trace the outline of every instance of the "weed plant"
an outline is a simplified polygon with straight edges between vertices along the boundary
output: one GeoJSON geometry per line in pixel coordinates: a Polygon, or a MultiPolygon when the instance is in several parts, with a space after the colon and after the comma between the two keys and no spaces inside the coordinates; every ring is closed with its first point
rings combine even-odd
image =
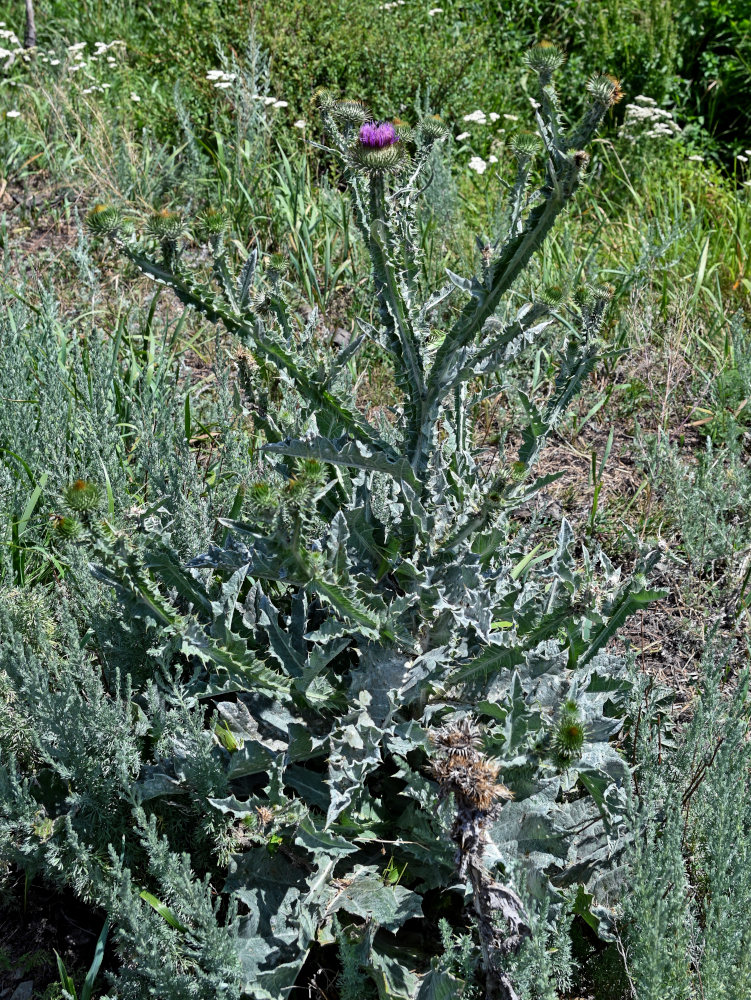
{"type": "MultiPolygon", "coordinates": [[[[527,422],[516,461],[483,473],[476,465],[468,417],[485,375],[508,363],[553,322],[551,301],[518,302],[512,288],[572,196],[588,163],[584,147],[620,91],[609,77],[590,81],[590,106],[568,136],[562,131],[552,73],[561,60],[556,50],[541,45],[529,57],[541,87],[538,125],[545,163],[538,186],[532,185],[535,144],[517,144],[518,174],[499,236],[482,249],[476,277],[456,275],[432,294],[421,285],[416,205],[425,170],[447,129],[428,115],[413,129],[370,121],[363,104],[319,95],[322,122],[348,177],[354,218],[370,258],[375,309],[351,345],[335,354],[314,341],[315,315],[303,323],[290,308],[285,258],[250,252],[234,280],[227,219],[209,210],[192,224],[209,249],[213,289],[185,249],[187,222],[166,208],[150,216],[144,237],[136,238],[118,209],[99,206],[88,218],[93,233],[109,236],[133,264],[240,340],[234,397],[242,393],[264,456],[247,455],[249,471],[213,544],[206,500],[193,507],[199,467],[179,442],[175,384],[152,347],[154,307],[143,352],[119,370],[120,351],[90,347],[72,387],[90,387],[82,399],[58,373],[63,330],[48,320],[50,376],[61,398],[91,413],[91,432],[77,450],[18,457],[31,468],[50,465],[67,508],[68,556],[59,566],[92,614],[82,640],[75,606],[66,601],[56,611],[55,638],[16,620],[6,599],[3,669],[14,685],[13,719],[30,743],[25,764],[12,752],[3,773],[3,851],[13,863],[67,883],[109,912],[123,965],[117,995],[213,995],[221,981],[226,995],[280,996],[299,979],[313,941],[338,943],[345,984],[357,980],[352,947],[364,975],[406,998],[460,981],[446,968],[413,975],[413,956],[385,947],[387,935],[411,920],[432,920],[425,892],[460,881],[470,891],[481,975],[488,995],[512,996],[524,964],[507,968],[501,957],[529,940],[544,951],[546,916],[574,903],[576,882],[590,886],[587,919],[608,924],[597,897],[614,809],[629,780],[628,769],[611,744],[625,687],[619,662],[602,651],[622,620],[653,597],[642,579],[625,584],[598,553],[575,557],[571,530],[564,521],[552,550],[540,555],[511,530],[513,511],[550,480],[531,476],[544,441],[597,361],[605,295],[582,287],[568,300],[571,334],[560,347],[552,395],[521,399],[527,422]],[[374,425],[351,405],[352,362],[367,336],[389,356],[400,401],[374,425]],[[136,532],[121,530],[112,482],[127,488],[129,475],[150,482],[136,532]],[[506,881],[523,864],[530,868],[535,918],[506,881]],[[113,586],[123,609],[108,621],[94,610],[113,586]],[[560,832],[572,823],[601,831],[582,840],[560,832]],[[204,533],[203,554],[185,566],[183,552],[204,533]],[[108,467],[99,448],[99,424],[109,426],[108,467]],[[395,848],[384,872],[377,847],[386,840],[395,848]],[[97,580],[83,571],[93,545],[97,580]]],[[[216,511],[237,486],[231,468],[203,476],[216,511]]],[[[191,395],[183,390],[184,446],[193,440],[191,395]]],[[[40,398],[24,383],[18,399],[40,398]]]]}

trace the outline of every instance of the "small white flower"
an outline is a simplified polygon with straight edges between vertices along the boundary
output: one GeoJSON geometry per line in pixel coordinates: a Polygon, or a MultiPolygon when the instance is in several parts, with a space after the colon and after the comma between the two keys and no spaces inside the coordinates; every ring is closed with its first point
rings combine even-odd
{"type": "Polygon", "coordinates": [[[702,163],[704,162],[704,156],[697,154],[695,154],[688,157],[687,159],[690,161],[702,163]]]}
{"type": "Polygon", "coordinates": [[[748,161],[748,156],[738,154],[737,159],[743,163],[747,163],[748,161]]]}
{"type": "Polygon", "coordinates": [[[206,74],[206,79],[211,81],[215,80],[222,79],[224,75],[223,71],[215,69],[213,70],[209,70],[206,74]]]}
{"type": "Polygon", "coordinates": [[[479,156],[473,156],[468,163],[468,168],[476,172],[480,175],[484,173],[487,167],[487,163],[479,156]]]}
{"type": "Polygon", "coordinates": [[[273,107],[278,109],[288,107],[288,102],[287,102],[283,100],[278,100],[274,102],[273,107]]]}
{"type": "Polygon", "coordinates": [[[87,95],[95,91],[97,88],[92,86],[87,88],[82,89],[81,93],[87,95]]]}
{"type": "Polygon", "coordinates": [[[220,80],[214,83],[214,87],[217,89],[226,89],[232,86],[232,81],[220,80]]]}
{"type": "Polygon", "coordinates": [[[486,115],[482,110],[478,109],[469,114],[465,115],[463,118],[464,121],[472,122],[476,122],[480,124],[486,124],[486,115]]]}
{"type": "Polygon", "coordinates": [[[503,116],[504,119],[510,121],[517,121],[519,120],[519,116],[512,114],[504,113],[503,116]]]}
{"type": "Polygon", "coordinates": [[[496,112],[492,112],[489,114],[489,118],[491,122],[495,122],[499,120],[500,119],[500,115],[496,112]]]}
{"type": "Polygon", "coordinates": [[[428,16],[432,17],[437,14],[443,12],[443,8],[437,7],[433,8],[428,11],[428,16]]]}
{"type": "Polygon", "coordinates": [[[306,127],[306,123],[303,119],[299,119],[293,123],[293,127],[300,129],[305,129],[306,127]]]}
{"type": "Polygon", "coordinates": [[[112,66],[117,64],[117,60],[113,57],[107,57],[107,63],[112,66]]]}
{"type": "Polygon", "coordinates": [[[469,138],[470,134],[469,132],[465,131],[456,136],[456,140],[458,141],[462,141],[468,138],[469,138]]]}
{"type": "Polygon", "coordinates": [[[102,85],[102,89],[110,89],[111,85],[110,83],[103,83],[102,85]]]}
{"type": "Polygon", "coordinates": [[[85,63],[74,63],[68,67],[68,71],[71,73],[77,72],[79,70],[85,68],[85,63]]]}
{"type": "Polygon", "coordinates": [[[268,96],[264,96],[266,97],[263,97],[263,101],[266,106],[272,105],[276,103],[276,98],[268,96]]]}
{"type": "Polygon", "coordinates": [[[745,155],[751,157],[751,149],[747,149],[743,151],[745,155]]]}
{"type": "Polygon", "coordinates": [[[488,162],[492,164],[496,163],[498,162],[498,158],[494,155],[490,155],[488,158],[488,162]]]}
{"type": "Polygon", "coordinates": [[[80,42],[73,45],[67,47],[67,51],[72,53],[76,53],[81,51],[85,48],[87,43],[85,42],[80,42]]]}
{"type": "Polygon", "coordinates": [[[50,60],[50,66],[55,66],[60,65],[60,59],[54,58],[50,60]]]}
{"type": "Polygon", "coordinates": [[[743,181],[743,186],[751,187],[751,180],[749,180],[744,182],[743,181]]]}
{"type": "Polygon", "coordinates": [[[141,100],[140,96],[134,92],[130,92],[130,99],[134,102],[140,102],[141,100]]]}
{"type": "Polygon", "coordinates": [[[20,116],[21,112],[17,110],[13,109],[14,110],[10,110],[6,113],[6,117],[11,118],[15,118],[20,116]]]}

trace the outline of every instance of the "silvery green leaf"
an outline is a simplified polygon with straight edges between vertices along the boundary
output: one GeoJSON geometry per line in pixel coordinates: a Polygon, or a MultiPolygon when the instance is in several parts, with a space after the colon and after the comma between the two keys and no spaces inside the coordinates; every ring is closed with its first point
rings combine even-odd
{"type": "Polygon", "coordinates": [[[423,978],[415,1000],[454,1000],[463,995],[466,985],[464,981],[447,972],[435,969],[431,969],[423,978]]]}
{"type": "Polygon", "coordinates": [[[384,882],[377,867],[359,867],[346,879],[346,884],[337,889],[328,906],[326,915],[341,910],[377,924],[385,930],[397,931],[407,920],[423,916],[420,896],[400,885],[389,885],[384,882]]]}
{"type": "Polygon", "coordinates": [[[241,309],[246,305],[253,283],[258,257],[258,251],[255,246],[248,255],[239,274],[236,294],[238,305],[241,309]]]}
{"type": "Polygon", "coordinates": [[[399,481],[405,480],[411,483],[415,483],[414,475],[408,461],[395,456],[392,450],[387,446],[385,450],[380,450],[357,439],[339,438],[333,441],[319,436],[310,441],[289,439],[264,446],[264,450],[268,452],[321,461],[345,467],[362,469],[369,472],[381,472],[399,481]]]}

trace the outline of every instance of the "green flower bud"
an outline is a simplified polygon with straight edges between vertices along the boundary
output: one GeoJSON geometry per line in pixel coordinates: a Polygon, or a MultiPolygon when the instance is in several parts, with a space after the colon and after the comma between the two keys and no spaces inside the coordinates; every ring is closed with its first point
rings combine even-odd
{"type": "Polygon", "coordinates": [[[413,141],[415,137],[415,131],[408,123],[397,117],[395,117],[392,122],[394,129],[396,135],[400,141],[413,141]]]}
{"type": "Polygon", "coordinates": [[[319,88],[314,95],[313,102],[316,107],[319,111],[331,111],[337,103],[333,94],[327,88],[319,88]]]}
{"type": "Polygon", "coordinates": [[[358,126],[362,124],[370,117],[370,113],[364,103],[358,100],[343,100],[334,102],[330,108],[331,115],[340,125],[347,125],[358,126]]]}
{"type": "Polygon", "coordinates": [[[537,154],[540,148],[539,140],[537,136],[531,133],[517,133],[513,138],[511,142],[511,147],[512,151],[519,161],[524,161],[528,160],[533,156],[537,154]]]}
{"type": "Polygon", "coordinates": [[[270,280],[277,280],[284,276],[287,272],[289,267],[289,261],[286,254],[277,252],[267,255],[265,259],[265,271],[270,280]]]}
{"type": "Polygon", "coordinates": [[[418,125],[417,132],[424,144],[431,144],[447,135],[449,130],[439,116],[426,116],[421,119],[418,125]]]}
{"type": "Polygon", "coordinates": [[[228,228],[228,221],[226,216],[223,212],[212,207],[209,207],[200,214],[197,220],[196,229],[201,238],[208,240],[225,234],[228,228]]]}
{"type": "Polygon", "coordinates": [[[586,88],[593,98],[596,103],[607,109],[618,102],[624,97],[620,82],[615,77],[608,75],[593,75],[586,85],[586,88]]]}
{"type": "Polygon", "coordinates": [[[96,235],[107,236],[115,235],[122,226],[123,220],[121,211],[116,207],[103,204],[98,204],[90,211],[86,217],[86,225],[90,232],[96,235]]]}
{"type": "Polygon", "coordinates": [[[95,483],[82,479],[78,479],[64,490],[65,501],[71,510],[78,512],[90,512],[100,507],[101,491],[95,483]]]}
{"type": "Polygon", "coordinates": [[[183,219],[179,214],[166,209],[163,209],[152,214],[147,223],[147,232],[151,235],[160,240],[165,240],[175,241],[181,237],[185,231],[185,225],[183,219]]]}
{"type": "Polygon", "coordinates": [[[554,71],[558,69],[565,60],[565,56],[556,46],[549,42],[543,41],[532,48],[526,55],[526,61],[528,66],[542,77],[549,79],[554,71]]]}
{"type": "Polygon", "coordinates": [[[64,539],[70,540],[78,536],[81,530],[81,526],[79,522],[69,516],[59,515],[52,515],[51,521],[55,534],[64,539]]]}
{"type": "Polygon", "coordinates": [[[573,700],[567,700],[563,708],[553,736],[553,747],[557,756],[561,761],[566,762],[576,759],[581,755],[586,736],[585,728],[581,720],[578,707],[573,700]]]}

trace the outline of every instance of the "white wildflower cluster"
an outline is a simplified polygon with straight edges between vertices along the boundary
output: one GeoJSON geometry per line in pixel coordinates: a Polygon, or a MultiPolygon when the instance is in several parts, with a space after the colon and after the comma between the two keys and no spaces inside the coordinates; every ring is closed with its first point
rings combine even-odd
{"type": "Polygon", "coordinates": [[[237,78],[236,73],[230,73],[217,69],[207,71],[206,76],[206,80],[213,82],[215,88],[220,89],[227,89],[231,87],[237,78]]]}
{"type": "MultiPolygon", "coordinates": [[[[496,112],[487,113],[481,109],[477,109],[463,116],[463,121],[473,125],[485,126],[489,123],[495,124],[502,118],[509,121],[518,121],[518,116],[510,114],[500,114],[496,112]]],[[[498,162],[498,157],[492,153],[485,159],[478,155],[472,155],[467,165],[470,170],[481,176],[489,166],[498,162]]],[[[463,142],[471,137],[471,131],[465,130],[456,135],[456,142],[463,142]]],[[[499,139],[494,140],[494,144],[501,140],[501,136],[506,131],[505,127],[501,127],[496,129],[499,135],[499,139]]]]}
{"type": "Polygon", "coordinates": [[[498,157],[492,154],[488,156],[487,162],[481,157],[476,155],[471,157],[468,164],[469,169],[480,175],[484,173],[488,166],[498,162],[498,157]]]}
{"type": "Polygon", "coordinates": [[[86,41],[74,43],[61,50],[52,49],[45,51],[37,50],[37,62],[54,67],[63,66],[65,71],[70,75],[81,73],[89,85],[81,88],[80,93],[86,95],[105,92],[113,86],[110,82],[101,80],[98,71],[100,65],[107,73],[120,63],[126,49],[126,43],[122,40],[116,39],[109,42],[100,41],[94,42],[94,52],[87,56],[85,52],[88,46],[86,41]]]}
{"type": "MultiPolygon", "coordinates": [[[[472,111],[467,115],[464,116],[464,122],[475,122],[479,125],[487,125],[489,121],[496,123],[501,116],[496,111],[491,111],[489,115],[486,114],[478,108],[477,111],[472,111]]],[[[503,115],[504,119],[509,116],[503,115]]]]}
{"type": "Polygon", "coordinates": [[[252,96],[252,99],[263,103],[266,107],[270,107],[275,109],[279,109],[288,107],[288,102],[276,98],[272,96],[256,94],[252,96]]]}
{"type": "Polygon", "coordinates": [[[392,2],[387,2],[379,5],[379,10],[390,10],[397,7],[406,5],[406,0],[392,0],[392,2]]]}
{"type": "Polygon", "coordinates": [[[679,136],[682,130],[675,121],[671,112],[658,107],[656,101],[649,97],[641,95],[636,97],[633,103],[626,105],[624,120],[618,133],[619,137],[633,143],[642,138],[656,139],[673,138],[679,136]]]}
{"type": "Polygon", "coordinates": [[[435,7],[428,10],[428,16],[431,17],[435,16],[436,14],[443,13],[443,8],[439,7],[435,7]]]}
{"type": "Polygon", "coordinates": [[[5,60],[2,70],[8,70],[13,64],[17,55],[24,55],[24,50],[14,32],[6,27],[5,22],[0,22],[0,55],[0,60],[5,60]]]}

